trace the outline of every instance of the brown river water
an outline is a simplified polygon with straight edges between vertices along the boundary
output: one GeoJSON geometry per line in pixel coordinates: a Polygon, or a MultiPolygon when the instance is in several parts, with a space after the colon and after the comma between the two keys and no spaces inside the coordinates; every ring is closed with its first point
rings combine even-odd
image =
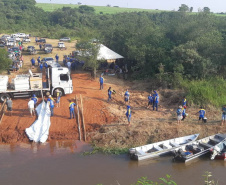
{"type": "Polygon", "coordinates": [[[154,181],[157,181],[159,177],[164,177],[168,174],[171,175],[173,180],[179,185],[204,185],[204,179],[203,175],[206,170],[212,172],[214,179],[219,181],[219,185],[225,185],[226,175],[226,162],[220,160],[216,161],[212,161],[206,157],[201,158],[188,164],[172,162],[172,157],[167,156],[152,160],[146,160],[141,162],[131,161],[127,155],[109,155],[97,154],[86,156],[82,155],[83,151],[91,151],[91,147],[87,144],[79,141],[61,142],[55,141],[44,145],[28,144],[0,145],[0,185],[95,185],[99,184],[108,185],[129,185],[135,183],[138,178],[145,176],[154,181]]]}

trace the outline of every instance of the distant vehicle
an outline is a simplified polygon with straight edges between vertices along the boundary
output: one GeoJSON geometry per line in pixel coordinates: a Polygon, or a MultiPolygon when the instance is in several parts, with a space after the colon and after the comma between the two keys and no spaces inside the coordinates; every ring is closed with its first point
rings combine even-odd
{"type": "Polygon", "coordinates": [[[44,44],[43,48],[44,48],[45,53],[51,53],[53,49],[52,45],[50,44],[44,44]]]}
{"type": "Polygon", "coordinates": [[[46,39],[38,39],[40,40],[36,40],[36,43],[46,43],[46,39]]]}
{"type": "Polygon", "coordinates": [[[11,38],[15,39],[17,42],[21,41],[20,37],[15,36],[11,36],[11,38]]]}
{"type": "Polygon", "coordinates": [[[28,36],[30,35],[23,33],[17,33],[20,38],[30,37],[28,36]]]}
{"type": "Polygon", "coordinates": [[[46,57],[42,59],[41,62],[44,63],[46,62],[48,65],[52,64],[56,61],[51,57],[46,57]]]}
{"type": "Polygon", "coordinates": [[[35,47],[33,46],[28,46],[27,48],[27,52],[28,50],[29,52],[35,49],[35,47]]]}
{"type": "Polygon", "coordinates": [[[20,52],[20,51],[19,47],[14,47],[10,49],[12,50],[10,51],[16,52],[20,52]]]}
{"type": "Polygon", "coordinates": [[[0,44],[0,48],[4,48],[6,46],[4,44],[0,44]]]}
{"type": "Polygon", "coordinates": [[[58,49],[59,47],[62,51],[62,49],[66,49],[64,42],[58,42],[58,49]]]}
{"type": "Polygon", "coordinates": [[[16,40],[12,38],[9,38],[6,42],[6,46],[11,47],[13,46],[13,48],[16,44],[16,40]]]}
{"type": "Polygon", "coordinates": [[[65,38],[61,38],[60,41],[70,41],[70,38],[68,37],[63,37],[65,38]]]}
{"type": "Polygon", "coordinates": [[[31,42],[30,38],[23,38],[22,42],[31,42]]]}

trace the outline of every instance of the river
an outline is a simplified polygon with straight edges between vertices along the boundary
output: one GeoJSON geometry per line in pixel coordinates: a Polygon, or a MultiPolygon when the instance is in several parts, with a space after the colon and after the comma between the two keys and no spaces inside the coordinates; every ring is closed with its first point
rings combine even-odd
{"type": "Polygon", "coordinates": [[[171,161],[172,157],[163,157],[153,160],[146,160],[141,162],[131,161],[127,155],[109,155],[97,154],[86,156],[82,155],[83,151],[91,151],[91,147],[89,145],[79,141],[73,142],[66,141],[62,142],[53,141],[44,145],[30,144],[22,144],[0,145],[0,184],[3,185],[81,185],[94,185],[98,184],[109,185],[128,185],[136,182],[137,179],[146,175],[150,179],[156,181],[160,177],[164,177],[168,174],[171,175],[173,180],[179,185],[204,185],[204,179],[203,175],[206,170],[212,172],[214,179],[218,180],[220,185],[225,184],[225,170],[226,162],[222,161],[212,161],[205,157],[188,164],[178,163],[174,163],[171,161]]]}

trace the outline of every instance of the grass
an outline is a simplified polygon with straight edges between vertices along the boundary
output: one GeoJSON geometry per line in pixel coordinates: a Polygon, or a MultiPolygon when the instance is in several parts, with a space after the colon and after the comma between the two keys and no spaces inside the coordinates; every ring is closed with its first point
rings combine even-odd
{"type": "MultiPolygon", "coordinates": [[[[145,9],[131,8],[114,7],[94,6],[89,6],[94,8],[96,13],[99,14],[100,14],[101,11],[104,14],[113,14],[125,12],[140,12],[145,11],[158,13],[159,12],[163,12],[160,10],[145,9]]],[[[43,9],[45,11],[51,12],[57,9],[65,7],[78,8],[79,6],[80,5],[68,4],[59,4],[41,3],[37,3],[36,6],[43,9]]]]}
{"type": "Polygon", "coordinates": [[[190,101],[191,104],[202,105],[206,105],[221,106],[226,104],[226,95],[225,97],[226,82],[223,78],[217,77],[206,80],[186,81],[184,81],[182,85],[185,90],[187,93],[187,97],[190,101]]]}

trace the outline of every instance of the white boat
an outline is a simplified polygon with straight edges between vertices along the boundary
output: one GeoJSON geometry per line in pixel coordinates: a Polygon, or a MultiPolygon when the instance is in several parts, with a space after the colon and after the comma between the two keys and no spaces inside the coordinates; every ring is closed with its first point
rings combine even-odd
{"type": "Polygon", "coordinates": [[[214,148],[217,145],[225,140],[226,136],[225,134],[214,134],[216,135],[209,136],[199,140],[195,141],[192,142],[178,148],[174,151],[174,156],[173,160],[175,161],[188,162],[199,157],[204,155],[211,152],[209,151],[214,148]]]}
{"type": "Polygon", "coordinates": [[[130,158],[136,160],[142,160],[157,157],[168,153],[172,151],[173,151],[179,147],[183,146],[187,144],[196,140],[199,135],[200,134],[194,134],[188,136],[180,137],[159,142],[146,145],[133,148],[129,149],[130,158]]]}

